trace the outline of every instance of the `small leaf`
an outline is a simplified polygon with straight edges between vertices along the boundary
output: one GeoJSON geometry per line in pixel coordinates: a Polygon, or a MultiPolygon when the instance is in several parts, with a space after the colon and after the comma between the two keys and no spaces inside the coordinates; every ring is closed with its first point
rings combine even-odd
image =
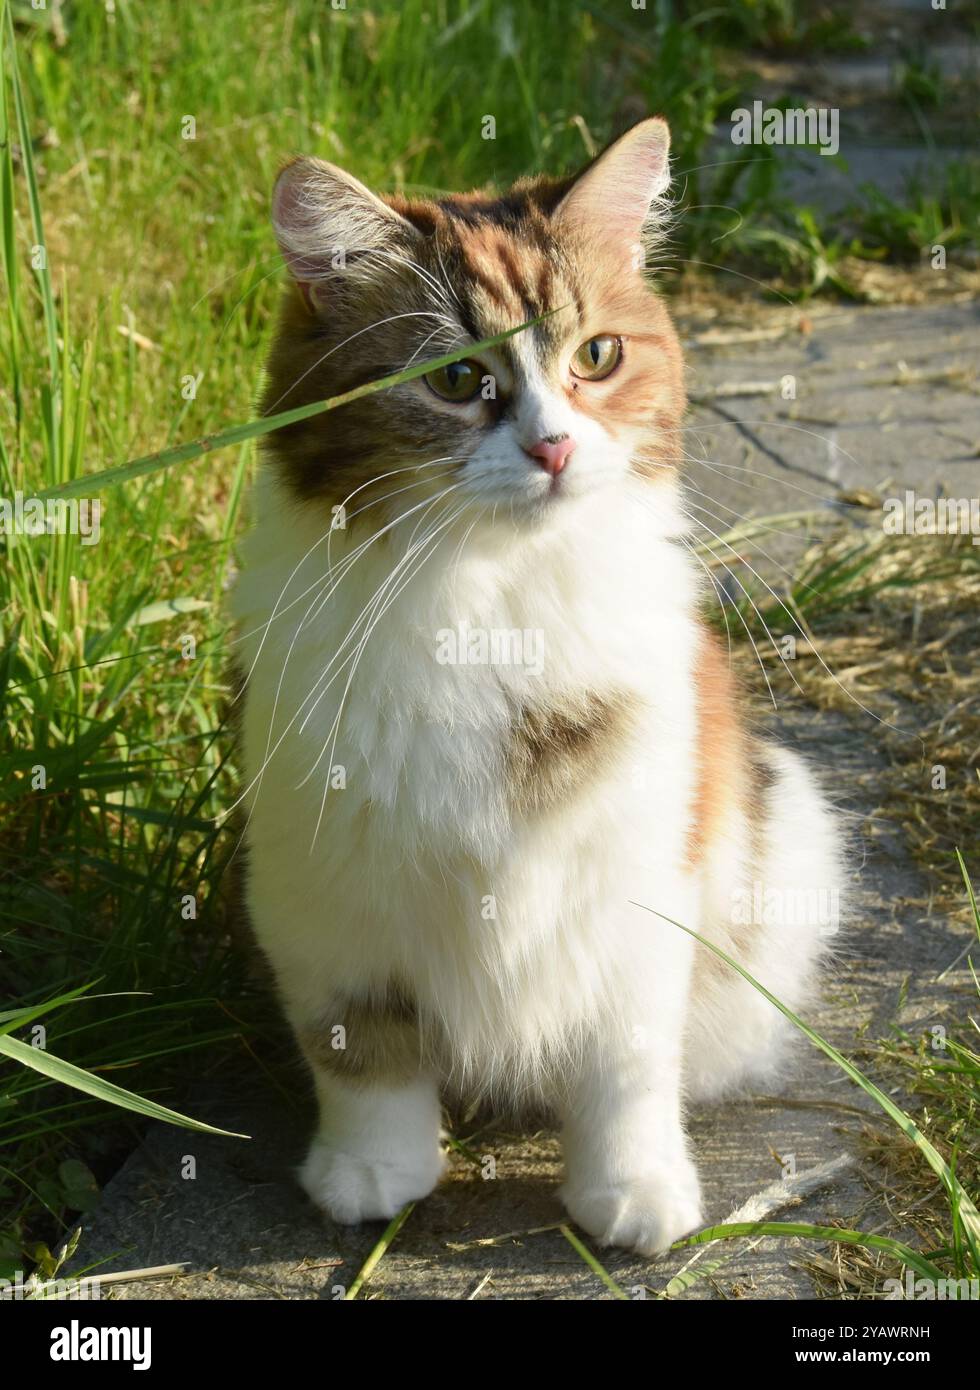
{"type": "Polygon", "coordinates": [[[57,1261],[47,1245],[42,1242],[35,1242],[30,1244],[25,1248],[25,1252],[44,1278],[52,1278],[57,1266],[57,1261]]]}
{"type": "Polygon", "coordinates": [[[59,1164],[58,1175],[62,1185],[65,1205],[75,1211],[84,1212],[94,1209],[99,1197],[99,1188],[94,1175],[84,1163],[76,1159],[68,1159],[59,1164]]]}

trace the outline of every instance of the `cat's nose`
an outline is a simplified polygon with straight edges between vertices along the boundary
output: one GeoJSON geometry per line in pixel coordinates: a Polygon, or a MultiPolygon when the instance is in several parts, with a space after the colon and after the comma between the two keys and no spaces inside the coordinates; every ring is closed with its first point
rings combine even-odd
{"type": "Polygon", "coordinates": [[[525,451],[552,477],[556,477],[564,467],[568,458],[576,447],[576,441],[566,434],[545,437],[525,451]]]}

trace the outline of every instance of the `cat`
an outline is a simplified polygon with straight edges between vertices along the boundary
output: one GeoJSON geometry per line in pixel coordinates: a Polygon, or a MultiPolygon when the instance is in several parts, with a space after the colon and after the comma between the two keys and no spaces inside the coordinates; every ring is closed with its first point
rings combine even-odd
{"type": "Polygon", "coordinates": [[[242,676],[248,911],[315,1084],[320,1122],[299,1178],[314,1202],[340,1224],[387,1217],[432,1191],[444,1170],[441,1097],[548,1106],[560,1124],[565,1170],[561,1196],[572,1219],[597,1240],[653,1256],[703,1222],[699,1177],[683,1122],[687,1107],[770,1081],[782,1066],[792,1031],[772,1004],[682,927],[704,934],[795,1010],[811,996],[832,931],[841,873],[837,818],[800,758],[748,731],[725,650],[703,617],[705,589],[689,548],[678,464],[686,392],[680,342],[645,265],[665,226],[670,133],[660,117],[637,124],[573,178],[524,180],[499,197],[476,193],[422,200],[376,195],[347,172],[314,158],[298,158],[281,170],[273,196],[273,227],[290,274],[261,407],[271,415],[470,348],[461,360],[278,430],[268,438],[233,601],[242,676]],[[475,345],[528,323],[495,347],[475,345]]]}

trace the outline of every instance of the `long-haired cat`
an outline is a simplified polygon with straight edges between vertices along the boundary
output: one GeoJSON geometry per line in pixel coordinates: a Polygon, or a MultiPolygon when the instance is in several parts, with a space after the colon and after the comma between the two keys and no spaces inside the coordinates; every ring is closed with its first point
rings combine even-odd
{"type": "Polygon", "coordinates": [[[441,1095],[546,1103],[560,1121],[566,1173],[561,1195],[574,1220],[598,1239],[654,1253],[702,1222],[698,1177],[683,1124],[686,1106],[771,1076],[787,1047],[778,1010],[675,922],[709,937],[793,1008],[806,998],[826,938],[839,875],[836,824],[798,757],[759,740],[740,718],[727,655],[703,622],[700,574],[688,550],[678,464],[685,397],[680,343],[645,269],[643,251],[661,227],[669,176],[667,125],[643,120],[574,178],[521,181],[500,198],[478,193],[427,200],[377,196],[344,171],[313,158],[289,163],[274,188],[273,224],[291,274],[262,403],[270,415],[472,346],[462,361],[279,430],[266,451],[234,603],[244,687],[243,748],[248,814],[248,910],[315,1082],[320,1122],[300,1178],[313,1200],[340,1223],[387,1217],[430,1192],[442,1174],[441,1095]],[[533,320],[532,324],[489,350],[476,344],[533,320]]]}

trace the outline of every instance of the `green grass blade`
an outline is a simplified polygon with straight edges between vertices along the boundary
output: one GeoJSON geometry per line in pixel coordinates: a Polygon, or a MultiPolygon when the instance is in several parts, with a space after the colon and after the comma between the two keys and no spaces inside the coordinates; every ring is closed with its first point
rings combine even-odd
{"type": "Polygon", "coordinates": [[[4,0],[0,8],[0,242],[8,302],[10,386],[13,400],[16,429],[19,435],[22,416],[19,314],[19,270],[17,262],[14,193],[13,142],[7,103],[6,48],[7,22],[7,7],[4,0]]]}
{"type": "Polygon", "coordinates": [[[629,1301],[629,1296],[605,1269],[596,1257],[570,1229],[567,1225],[561,1225],[558,1229],[572,1247],[585,1263],[617,1299],[629,1301]]]}
{"type": "Polygon", "coordinates": [[[8,1033],[14,1029],[25,1025],[68,1002],[78,998],[93,986],[87,983],[41,1004],[0,1012],[0,1035],[8,1033]]]}
{"type": "MultiPolygon", "coordinates": [[[[673,1299],[679,1297],[700,1280],[712,1277],[739,1252],[733,1248],[715,1259],[692,1266],[690,1261],[668,1283],[660,1296],[673,1299]]],[[[745,1246],[745,1253],[751,1252],[761,1242],[761,1237],[745,1246]]],[[[691,1260],[699,1258],[695,1255],[691,1260]]]]}
{"type": "Polygon", "coordinates": [[[54,476],[60,445],[61,360],[58,345],[58,321],[52,288],[50,266],[44,232],[39,189],[33,151],[33,144],[27,110],[17,64],[16,43],[12,14],[8,6],[6,14],[10,51],[10,79],[12,88],[33,232],[35,245],[43,249],[44,265],[35,271],[40,287],[47,344],[50,393],[50,421],[49,466],[54,476]]]}
{"type": "Polygon", "coordinates": [[[839,1242],[884,1251],[932,1281],[946,1279],[942,1271],[923,1256],[893,1238],[830,1226],[822,1226],[805,1223],[747,1222],[713,1226],[675,1243],[671,1248],[679,1249],[694,1245],[703,1245],[718,1240],[765,1236],[786,1238],[793,1237],[839,1242]]]}
{"type": "Polygon", "coordinates": [[[418,378],[503,342],[561,311],[557,308],[492,337],[365,384],[331,398],[258,419],[111,467],[42,490],[37,495],[40,499],[65,498],[89,494],[93,488],[104,489],[190,461],[206,453],[261,437],[293,423],[333,410],[374,393],[418,378]]]}
{"type": "Polygon", "coordinates": [[[980,911],[972,884],[961,852],[958,847],[955,852],[967,892],[977,933],[980,939],[980,911]]]}
{"type": "Polygon", "coordinates": [[[21,1064],[39,1072],[58,1082],[72,1087],[107,1103],[121,1107],[150,1118],[193,1130],[229,1137],[250,1138],[248,1135],[226,1131],[191,1118],[141,1097],[51,1054],[5,1035],[0,1037],[0,1052],[21,1064]]]}
{"type": "Polygon", "coordinates": [[[371,1251],[344,1297],[344,1301],[354,1301],[362,1288],[369,1279],[415,1207],[415,1202],[409,1202],[391,1221],[376,1244],[371,1251]]]}

